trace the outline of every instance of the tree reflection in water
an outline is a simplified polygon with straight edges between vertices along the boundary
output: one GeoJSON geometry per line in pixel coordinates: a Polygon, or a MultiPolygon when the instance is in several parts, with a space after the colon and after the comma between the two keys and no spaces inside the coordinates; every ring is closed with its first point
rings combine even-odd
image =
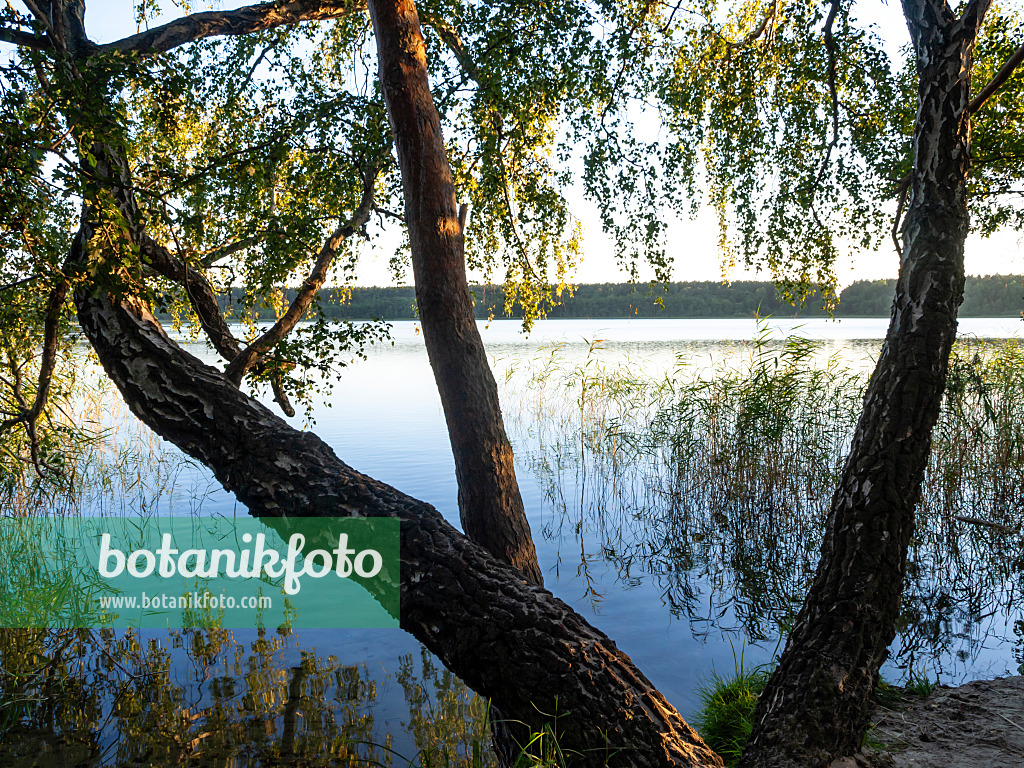
{"type": "Polygon", "coordinates": [[[392,736],[375,727],[373,706],[377,699],[377,683],[368,677],[366,666],[341,664],[337,658],[303,650],[298,666],[289,665],[284,657],[293,636],[268,632],[247,643],[237,641],[229,630],[174,630],[148,640],[135,632],[0,629],[0,765],[22,767],[179,765],[200,766],[467,766],[466,757],[483,756],[487,766],[485,705],[448,672],[440,674],[425,654],[421,679],[408,657],[398,674],[410,708],[410,726],[421,756],[399,756],[392,751],[392,736]]]}

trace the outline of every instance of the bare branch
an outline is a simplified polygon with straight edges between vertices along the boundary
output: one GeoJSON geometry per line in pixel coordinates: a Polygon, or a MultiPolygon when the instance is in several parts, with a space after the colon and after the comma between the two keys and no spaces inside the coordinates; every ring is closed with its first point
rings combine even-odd
{"type": "Polygon", "coordinates": [[[258,358],[287,336],[303,316],[326,279],[339,247],[344,240],[352,235],[366,224],[374,208],[374,187],[379,171],[371,167],[364,175],[364,185],[361,203],[347,224],[339,226],[326,241],[310,273],[284,315],[269,329],[230,362],[225,371],[227,378],[237,384],[258,358]]]}
{"type": "Polygon", "coordinates": [[[281,375],[273,375],[271,378],[271,383],[274,399],[285,414],[290,417],[295,416],[295,411],[289,400],[281,382],[281,375]]]}
{"type": "Polygon", "coordinates": [[[405,217],[403,214],[375,205],[374,206],[373,211],[378,214],[381,223],[385,217],[394,219],[405,224],[405,217]]]}
{"type": "Polygon", "coordinates": [[[40,276],[37,274],[0,286],[0,293],[31,282],[37,279],[40,276]]]}
{"type": "Polygon", "coordinates": [[[259,243],[262,238],[258,236],[253,235],[234,242],[229,244],[220,246],[203,255],[199,261],[203,266],[208,268],[220,260],[259,243]]]}
{"type": "Polygon", "coordinates": [[[360,0],[284,0],[284,2],[268,2],[228,11],[216,11],[196,13],[144,32],[101,46],[100,51],[110,50],[146,52],[165,52],[185,44],[209,37],[241,35],[305,21],[337,19],[365,10],[365,3],[360,0]]]}
{"type": "Polygon", "coordinates": [[[24,32],[6,27],[0,27],[0,42],[5,42],[24,47],[28,47],[38,50],[49,50],[53,47],[48,39],[29,33],[24,32]]]}
{"type": "Polygon", "coordinates": [[[204,331],[216,350],[228,361],[234,359],[241,350],[241,346],[231,332],[218,304],[214,290],[203,274],[185,264],[172,254],[170,250],[146,234],[140,244],[142,254],[157,273],[183,286],[204,331]]]}
{"type": "Polygon", "coordinates": [[[1015,528],[979,518],[966,516],[956,515],[954,519],[969,524],[990,527],[1003,532],[1011,533],[1015,533],[1019,531],[1019,527],[1015,528]]]}

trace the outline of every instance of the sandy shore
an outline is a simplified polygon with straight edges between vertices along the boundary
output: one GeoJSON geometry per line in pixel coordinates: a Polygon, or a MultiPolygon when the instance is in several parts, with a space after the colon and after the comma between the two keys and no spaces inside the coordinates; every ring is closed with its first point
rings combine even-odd
{"type": "Polygon", "coordinates": [[[986,681],[975,681],[956,688],[941,686],[924,698],[907,698],[903,703],[890,708],[878,707],[868,739],[885,746],[879,750],[868,749],[856,761],[857,765],[875,768],[1022,768],[1024,764],[1024,677],[1019,676],[986,681]]]}

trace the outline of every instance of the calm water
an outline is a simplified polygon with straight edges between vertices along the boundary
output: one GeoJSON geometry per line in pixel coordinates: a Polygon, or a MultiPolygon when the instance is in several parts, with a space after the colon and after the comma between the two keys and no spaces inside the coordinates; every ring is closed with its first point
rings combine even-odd
{"type": "MultiPolygon", "coordinates": [[[[578,534],[576,520],[567,523],[546,492],[545,480],[521,460],[518,475],[548,587],[612,637],[686,717],[696,708],[695,686],[714,671],[726,673],[734,669],[734,655],[743,654],[747,665],[768,661],[777,647],[777,636],[751,640],[722,589],[730,583],[694,564],[688,573],[689,609],[681,611],[669,591],[672,581],[665,572],[637,567],[626,573],[602,547],[607,537],[584,521],[578,534]]],[[[368,359],[347,367],[327,403],[313,408],[314,429],[350,466],[432,504],[458,526],[457,496],[453,465],[442,413],[417,323],[396,322],[393,329],[394,345],[369,349],[368,359]]],[[[524,337],[516,321],[494,321],[481,329],[503,392],[506,415],[522,456],[537,452],[518,408],[524,400],[520,377],[510,374],[549,354],[576,363],[596,358],[609,365],[624,363],[655,375],[672,368],[681,354],[699,368],[749,354],[758,327],[749,320],[540,321],[530,337],[524,337]]],[[[420,645],[400,630],[375,631],[301,631],[279,657],[284,665],[297,663],[301,649],[336,656],[341,664],[365,665],[365,673],[376,685],[374,700],[360,704],[372,714],[372,730],[380,740],[390,732],[396,752],[409,756],[416,752],[409,730],[410,712],[399,678],[401,657],[410,654],[419,668],[420,645]]],[[[948,682],[1017,672],[1014,639],[1007,628],[1013,617],[997,616],[966,630],[935,657],[910,658],[908,663],[948,682]]],[[[818,356],[840,355],[850,366],[869,369],[888,321],[867,319],[835,321],[815,320],[770,320],[771,331],[778,337],[791,333],[823,340],[818,356]]],[[[236,504],[199,471],[180,485],[179,507],[194,493],[208,493],[202,507],[205,512],[230,511],[236,504]]],[[[1024,330],[1019,319],[964,319],[960,333],[983,338],[1012,338],[1024,330]]],[[[889,677],[899,680],[908,658],[890,664],[889,677]]],[[[292,421],[302,427],[301,415],[292,421]]]]}

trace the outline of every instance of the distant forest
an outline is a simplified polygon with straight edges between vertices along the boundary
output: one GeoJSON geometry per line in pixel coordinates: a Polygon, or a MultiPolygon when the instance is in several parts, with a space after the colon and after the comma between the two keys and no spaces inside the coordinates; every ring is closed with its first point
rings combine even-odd
{"type": "MultiPolygon", "coordinates": [[[[547,308],[549,318],[730,318],[751,317],[758,313],[763,316],[824,316],[824,312],[811,300],[802,311],[779,299],[773,284],[768,282],[737,281],[727,284],[716,282],[689,282],[650,286],[646,284],[587,284],[576,286],[571,296],[566,292],[558,305],[547,308]],[[662,306],[655,303],[660,296],[662,306]]],[[[340,290],[324,289],[320,304],[328,317],[339,319],[378,319],[395,320],[416,319],[414,288],[410,287],[368,287],[352,289],[350,299],[343,303],[340,290]]],[[[1017,317],[1024,311],[1024,276],[967,276],[964,301],[959,315],[966,317],[1017,317]]],[[[890,315],[895,280],[857,281],[842,291],[835,315],[842,317],[877,317],[890,315]]],[[[505,318],[503,290],[501,286],[473,286],[477,317],[505,318]]],[[[238,301],[239,295],[234,291],[231,297],[221,297],[225,305],[238,301]]],[[[261,316],[273,318],[272,310],[261,310],[261,316]]]]}

